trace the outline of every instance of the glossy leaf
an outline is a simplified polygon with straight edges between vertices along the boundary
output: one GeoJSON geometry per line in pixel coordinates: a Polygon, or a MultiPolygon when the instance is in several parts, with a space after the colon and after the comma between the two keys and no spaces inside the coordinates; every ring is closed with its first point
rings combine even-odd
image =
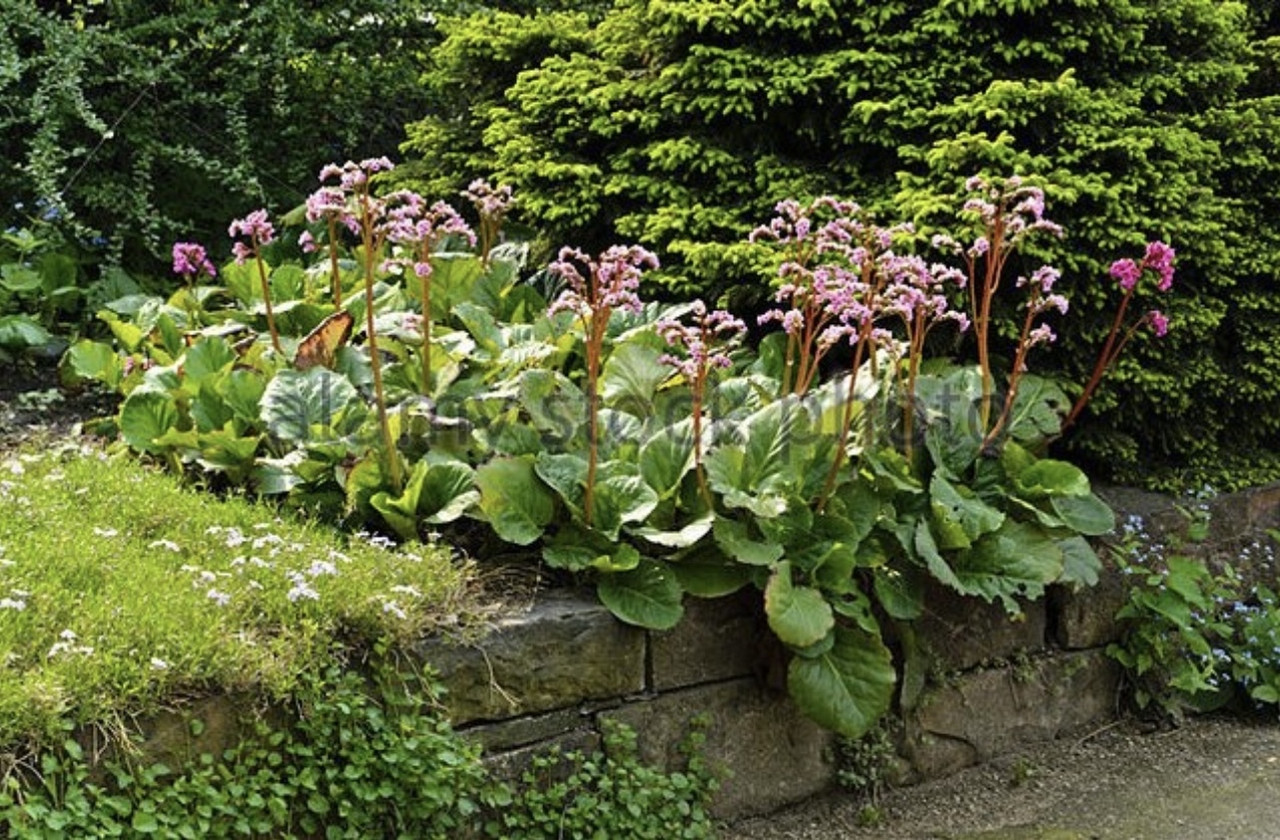
{"type": "Polygon", "coordinates": [[[670,568],[654,560],[641,560],[634,570],[604,576],[597,585],[597,592],[602,602],[616,617],[627,623],[654,630],[669,630],[678,623],[683,614],[681,586],[670,568]]]}
{"type": "Polygon", "coordinates": [[[846,737],[857,738],[869,731],[889,709],[896,677],[890,653],[880,637],[855,628],[835,627],[832,649],[818,657],[794,657],[788,669],[788,688],[798,707],[804,714],[822,726],[846,737]]]}
{"type": "Polygon", "coordinates": [[[769,626],[782,642],[798,648],[808,647],[820,641],[834,627],[834,616],[830,605],[819,590],[804,586],[794,586],[792,579],[792,567],[788,561],[778,563],[770,578],[765,590],[765,610],[769,626]]]}
{"type": "Polygon", "coordinates": [[[304,372],[281,370],[267,385],[261,399],[261,417],[270,432],[283,440],[295,443],[305,443],[314,436],[313,426],[326,431],[341,411],[360,399],[358,392],[345,378],[323,367],[317,367],[304,372]]]}
{"type": "Polygon", "coordinates": [[[539,479],[529,458],[497,458],[476,469],[476,482],[480,492],[479,507],[499,537],[508,542],[520,545],[529,545],[541,536],[545,527],[552,521],[555,511],[555,500],[553,494],[539,479]]]}

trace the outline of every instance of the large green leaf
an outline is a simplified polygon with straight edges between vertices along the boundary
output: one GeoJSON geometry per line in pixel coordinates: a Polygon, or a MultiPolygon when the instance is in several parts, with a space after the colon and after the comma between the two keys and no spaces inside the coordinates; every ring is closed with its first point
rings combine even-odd
{"type": "Polygon", "coordinates": [[[675,493],[683,478],[694,465],[694,443],[691,418],[678,423],[663,427],[641,445],[638,457],[641,474],[647,484],[664,499],[675,493]]]}
{"type": "Polygon", "coordinates": [[[1115,529],[1115,515],[1111,508],[1093,493],[1081,496],[1054,496],[1050,498],[1050,503],[1058,517],[1070,528],[1085,536],[1101,536],[1109,533],[1115,529]]]}
{"type": "Polygon", "coordinates": [[[869,731],[889,709],[896,677],[890,653],[879,636],[859,629],[837,626],[834,631],[834,644],[826,653],[813,657],[795,657],[789,666],[788,688],[799,709],[820,725],[846,737],[857,738],[869,731]]]}
{"type": "Polygon", "coordinates": [[[721,597],[737,591],[754,580],[756,574],[764,570],[743,565],[727,558],[713,545],[705,544],[680,555],[671,563],[671,567],[685,591],[697,597],[706,598],[721,597]]]}
{"type": "Polygon", "coordinates": [[[0,315],[0,347],[19,351],[44,346],[50,342],[52,338],[51,334],[38,323],[29,317],[21,314],[0,315]]]}
{"type": "Polygon", "coordinates": [[[682,599],[683,591],[675,575],[668,566],[652,560],[642,559],[634,570],[603,576],[597,586],[598,597],[613,614],[626,623],[655,630],[666,630],[676,626],[683,614],[682,599]]]}
{"type": "Polygon", "coordinates": [[[781,561],[775,568],[765,589],[765,610],[769,626],[782,642],[797,648],[805,648],[818,642],[834,627],[834,616],[830,605],[819,590],[805,586],[794,586],[790,561],[781,561]]]}
{"type": "Polygon", "coordinates": [[[734,519],[716,518],[713,530],[715,542],[726,555],[741,563],[756,566],[771,566],[783,557],[785,550],[780,543],[763,540],[756,540],[751,537],[746,522],[734,519]]]}
{"type": "Polygon", "coordinates": [[[475,480],[480,492],[480,508],[500,538],[518,545],[530,545],[541,536],[545,527],[551,522],[555,511],[555,496],[539,479],[530,457],[493,459],[476,470],[475,480]]]}
{"type": "Polygon", "coordinates": [[[1059,433],[1062,419],[1071,408],[1071,400],[1054,381],[1031,374],[1023,376],[1005,429],[1006,433],[1014,439],[1031,444],[1045,440],[1059,433]]]}
{"type": "Polygon", "coordinates": [[[565,376],[559,372],[540,369],[534,369],[523,372],[519,379],[519,397],[521,406],[529,416],[535,428],[563,444],[567,443],[587,421],[588,406],[585,394],[565,376]]]}
{"type": "Polygon", "coordinates": [[[675,530],[665,530],[646,525],[629,529],[629,532],[657,545],[669,548],[686,548],[695,544],[713,530],[714,515],[709,511],[700,517],[675,530]]]}
{"type": "Polygon", "coordinates": [[[890,568],[884,568],[877,571],[873,583],[874,591],[879,602],[887,615],[896,620],[903,621],[914,621],[922,615],[924,610],[924,588],[919,574],[911,569],[901,570],[890,568]]]}
{"type": "MultiPolygon", "coordinates": [[[[447,318],[455,306],[471,298],[473,289],[484,273],[483,265],[478,256],[467,253],[437,253],[430,258],[433,268],[430,290],[432,314],[435,319],[441,321],[447,318]]],[[[410,295],[417,295],[419,283],[409,283],[410,295]]]]}
{"type": "Polygon", "coordinates": [[[930,498],[933,523],[940,538],[940,546],[947,549],[966,548],[982,535],[996,530],[1005,520],[1005,514],[982,501],[969,488],[949,482],[940,473],[934,475],[930,483],[930,498]]]}
{"type": "Polygon", "coordinates": [[[1097,584],[1102,566],[1101,562],[1087,540],[1079,536],[1058,541],[1064,559],[1062,572],[1057,582],[1079,589],[1097,584]]]}
{"type": "Polygon", "coordinates": [[[633,341],[615,347],[604,364],[600,380],[600,393],[605,405],[640,417],[650,417],[654,412],[654,397],[659,387],[670,375],[670,368],[660,362],[661,352],[651,347],[633,341]]]}
{"type": "Polygon", "coordinates": [[[180,416],[171,394],[138,388],[127,397],[121,407],[119,423],[122,438],[135,450],[151,453],[160,453],[166,448],[155,441],[177,425],[180,416]]]}
{"type": "Polygon", "coordinates": [[[808,434],[809,416],[802,403],[797,398],[790,397],[774,402],[749,417],[743,425],[746,436],[741,489],[756,495],[783,489],[786,485],[798,482],[801,477],[795,467],[796,462],[802,457],[808,434]]]}
{"type": "MultiPolygon", "coordinates": [[[[235,352],[223,337],[203,337],[188,349],[184,357],[183,368],[186,380],[190,385],[197,386],[205,379],[232,366],[238,358],[235,352]]],[[[194,387],[188,389],[194,392],[194,387]]]]}
{"type": "Polygon", "coordinates": [[[1022,497],[1033,500],[1056,496],[1084,496],[1090,494],[1090,484],[1086,475],[1077,467],[1067,462],[1051,459],[1039,459],[1015,474],[1011,474],[1017,493],[1022,497]]]}
{"type": "Polygon", "coordinates": [[[1042,596],[1046,585],[1058,579],[1063,574],[1064,554],[1057,542],[1040,527],[1008,519],[996,532],[984,536],[971,548],[957,554],[952,564],[959,592],[979,596],[990,602],[998,598],[1010,613],[1016,614],[1022,611],[1015,600],[1016,595],[1035,598],[1042,596]]]}
{"type": "Polygon", "coordinates": [[[304,372],[281,370],[267,386],[261,398],[261,416],[269,431],[280,439],[294,443],[304,443],[313,437],[313,427],[330,428],[336,415],[360,399],[357,390],[345,378],[323,367],[317,367],[304,372]]]}
{"type": "Polygon", "coordinates": [[[436,457],[429,453],[423,462],[428,464],[417,509],[426,524],[444,524],[459,518],[480,499],[479,491],[475,489],[475,471],[466,463],[446,457],[436,457]]]}
{"type": "Polygon", "coordinates": [[[66,385],[76,385],[86,381],[99,381],[111,389],[117,389],[123,377],[123,366],[119,356],[110,345],[85,339],[75,341],[64,355],[59,367],[60,377],[66,385]]]}

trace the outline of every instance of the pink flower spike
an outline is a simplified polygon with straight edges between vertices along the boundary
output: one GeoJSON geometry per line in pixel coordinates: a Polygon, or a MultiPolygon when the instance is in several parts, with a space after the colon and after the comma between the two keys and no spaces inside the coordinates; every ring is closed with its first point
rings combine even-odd
{"type": "Polygon", "coordinates": [[[174,244],[172,249],[173,271],[177,274],[187,277],[191,277],[198,273],[203,272],[212,277],[216,276],[216,270],[207,257],[204,247],[196,243],[179,242],[174,244]]]}
{"type": "Polygon", "coordinates": [[[1169,320],[1160,310],[1151,310],[1147,316],[1148,321],[1153,331],[1157,337],[1163,337],[1167,334],[1169,326],[1169,320]]]}
{"type": "Polygon", "coordinates": [[[1161,241],[1157,240],[1149,243],[1146,250],[1143,261],[1143,266],[1151,268],[1159,274],[1160,278],[1156,288],[1163,293],[1171,288],[1173,281],[1173,264],[1175,256],[1174,249],[1161,241]]]}
{"type": "Polygon", "coordinates": [[[1132,259],[1124,258],[1113,262],[1109,270],[1110,276],[1117,280],[1122,289],[1126,292],[1132,291],[1136,286],[1141,275],[1141,269],[1132,259]]]}

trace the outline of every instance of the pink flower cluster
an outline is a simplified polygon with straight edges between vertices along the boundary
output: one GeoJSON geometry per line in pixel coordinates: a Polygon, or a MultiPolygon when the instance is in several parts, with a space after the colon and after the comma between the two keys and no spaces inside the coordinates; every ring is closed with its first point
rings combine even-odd
{"type": "Polygon", "coordinates": [[[245,218],[234,220],[229,226],[228,235],[233,238],[240,236],[247,238],[250,242],[236,241],[233,245],[233,254],[237,263],[243,265],[246,260],[254,256],[259,248],[272,242],[275,237],[275,231],[264,208],[249,213],[245,218]]]}
{"type": "Polygon", "coordinates": [[[656,269],[660,263],[654,254],[640,246],[619,246],[615,245],[600,254],[598,259],[593,259],[579,249],[568,247],[562,248],[556,261],[547,266],[550,272],[563,278],[568,284],[548,309],[548,317],[563,311],[573,312],[586,322],[597,316],[607,319],[614,309],[639,313],[642,305],[637,291],[644,268],[656,269]],[[587,269],[586,275],[582,273],[581,268],[587,269]]]}
{"type": "MultiPolygon", "coordinates": [[[[1109,268],[1109,275],[1117,281],[1127,298],[1135,292],[1144,273],[1150,269],[1157,277],[1156,289],[1161,292],[1168,292],[1173,286],[1175,250],[1164,242],[1156,240],[1147,244],[1144,256],[1140,262],[1125,257],[1114,261],[1109,268]]],[[[1144,320],[1159,338],[1166,335],[1169,327],[1169,319],[1159,310],[1152,309],[1145,315],[1144,320]]]]}
{"type": "Polygon", "coordinates": [[[684,358],[671,354],[664,354],[659,361],[676,369],[689,382],[698,383],[712,368],[728,368],[732,364],[727,350],[745,334],[746,328],[742,321],[723,310],[708,311],[704,301],[695,300],[689,308],[694,320],[691,326],[676,318],[659,319],[654,327],[670,347],[684,349],[684,358]]]}
{"type": "Polygon", "coordinates": [[[191,280],[196,274],[204,273],[211,277],[216,276],[216,270],[207,256],[205,248],[197,243],[178,242],[173,245],[172,250],[173,272],[191,280]]]}
{"type": "Polygon", "coordinates": [[[503,218],[514,204],[513,189],[508,185],[493,186],[483,179],[476,179],[471,182],[466,190],[462,191],[461,195],[472,202],[481,218],[497,220],[503,218]]]}

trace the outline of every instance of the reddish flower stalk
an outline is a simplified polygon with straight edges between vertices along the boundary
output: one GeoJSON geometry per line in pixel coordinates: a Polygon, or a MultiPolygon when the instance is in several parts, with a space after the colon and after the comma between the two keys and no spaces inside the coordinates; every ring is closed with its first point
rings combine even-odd
{"type": "Polygon", "coordinates": [[[461,194],[471,201],[476,209],[480,220],[479,239],[482,263],[488,267],[492,249],[498,240],[504,218],[514,204],[512,188],[508,185],[493,186],[483,179],[475,179],[461,194]]]}
{"type": "Polygon", "coordinates": [[[1067,312],[1069,305],[1067,299],[1061,295],[1051,293],[1051,289],[1060,277],[1060,272],[1050,266],[1043,266],[1029,279],[1020,277],[1017,283],[1018,287],[1030,286],[1031,292],[1020,334],[1001,412],[984,436],[983,447],[988,446],[997,439],[1011,415],[1021,381],[1027,369],[1026,360],[1030,349],[1038,345],[1051,343],[1056,340],[1056,335],[1047,324],[1035,326],[1034,322],[1037,317],[1051,309],[1057,309],[1062,315],[1067,312]]]}
{"type": "Polygon", "coordinates": [[[1143,258],[1139,264],[1128,258],[1113,261],[1108,273],[1117,281],[1124,293],[1112,322],[1109,333],[1085,387],[1061,425],[1059,436],[1076,421],[1094,394],[1105,374],[1115,363],[1131,338],[1142,326],[1149,326],[1158,337],[1163,337],[1167,332],[1169,324],[1166,316],[1160,310],[1150,310],[1127,327],[1124,326],[1127,310],[1145,272],[1150,270],[1157,275],[1157,291],[1165,292],[1172,288],[1175,252],[1173,248],[1158,240],[1148,244],[1143,258]]]}
{"type": "Polygon", "coordinates": [[[740,341],[746,330],[742,321],[721,310],[708,312],[702,300],[696,300],[692,305],[694,324],[689,326],[676,319],[661,319],[654,326],[669,346],[684,349],[683,358],[670,354],[661,356],[660,361],[671,366],[682,375],[690,387],[692,398],[691,414],[693,433],[695,471],[700,491],[709,509],[715,506],[707,484],[703,462],[703,414],[706,388],[712,371],[731,367],[728,349],[740,341]]]}
{"type": "Polygon", "coordinates": [[[233,246],[233,251],[237,264],[242,265],[251,256],[256,263],[272,346],[277,353],[283,353],[274,316],[269,283],[264,262],[261,255],[261,248],[273,241],[275,233],[264,209],[260,209],[243,218],[232,222],[228,230],[230,237],[245,236],[250,240],[248,245],[241,241],[236,241],[233,246]]]}
{"type": "Polygon", "coordinates": [[[583,516],[586,525],[592,525],[594,509],[594,490],[598,460],[598,417],[600,402],[598,383],[603,354],[603,346],[608,323],[615,308],[638,313],[642,307],[636,291],[644,268],[657,269],[657,257],[640,246],[612,246],[594,260],[578,249],[567,247],[561,249],[558,259],[549,266],[549,271],[562,277],[569,285],[548,308],[549,318],[562,311],[575,312],[583,328],[587,368],[588,434],[588,467],[584,491],[583,516]],[[587,277],[582,274],[580,267],[588,268],[587,277]]]}
{"type": "Polygon", "coordinates": [[[982,383],[980,422],[985,432],[989,427],[994,396],[994,378],[991,367],[990,349],[991,307],[1003,275],[1007,259],[1028,235],[1039,230],[1060,236],[1062,232],[1059,226],[1043,218],[1044,196],[1042,189],[1023,185],[1021,178],[1014,176],[1001,182],[989,183],[979,175],[966,181],[966,189],[979,195],[966,201],[963,211],[978,217],[982,230],[967,249],[948,236],[934,237],[934,245],[961,254],[966,266],[970,316],[975,336],[982,383]],[[979,279],[979,261],[983,267],[979,279]]]}

